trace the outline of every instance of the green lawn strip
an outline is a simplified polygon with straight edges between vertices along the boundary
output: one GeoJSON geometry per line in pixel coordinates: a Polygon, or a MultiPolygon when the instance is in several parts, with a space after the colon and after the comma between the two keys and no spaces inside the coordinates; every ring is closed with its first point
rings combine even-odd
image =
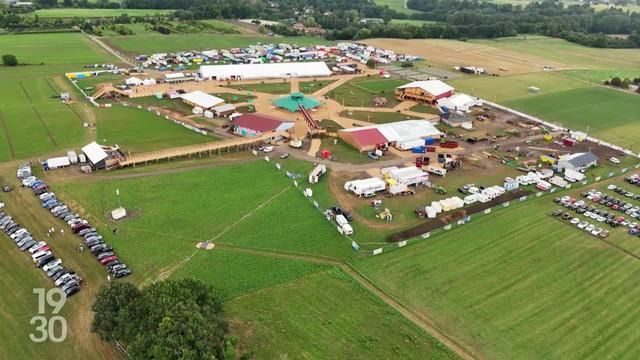
{"type": "Polygon", "coordinates": [[[291,84],[288,82],[278,82],[274,83],[257,83],[237,85],[223,85],[226,87],[242,90],[248,93],[256,92],[260,92],[274,94],[289,94],[291,91],[291,84]]]}

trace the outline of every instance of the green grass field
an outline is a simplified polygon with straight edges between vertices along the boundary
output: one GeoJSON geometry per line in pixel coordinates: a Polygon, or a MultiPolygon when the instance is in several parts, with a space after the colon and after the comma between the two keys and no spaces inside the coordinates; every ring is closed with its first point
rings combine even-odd
{"type": "Polygon", "coordinates": [[[392,19],[391,22],[393,24],[404,24],[417,26],[428,25],[438,24],[438,22],[436,21],[419,20],[411,19],[392,19]]]}
{"type": "Polygon", "coordinates": [[[96,141],[105,144],[118,144],[125,153],[132,153],[150,151],[171,147],[203,143],[217,140],[217,137],[198,134],[158,115],[154,112],[150,112],[144,109],[128,108],[115,104],[114,107],[102,109],[98,112],[99,119],[97,125],[96,141]]]}
{"type": "Polygon", "coordinates": [[[640,120],[640,98],[636,95],[609,89],[592,87],[571,90],[521,99],[506,101],[505,105],[515,108],[546,120],[563,124],[575,129],[585,130],[589,129],[589,134],[625,147],[639,144],[640,120]]]}
{"type": "Polygon", "coordinates": [[[249,92],[260,92],[274,94],[289,94],[291,91],[291,84],[288,82],[277,82],[273,83],[257,83],[237,85],[223,85],[223,86],[235,89],[240,89],[249,92]]]}
{"type": "Polygon", "coordinates": [[[405,120],[407,116],[400,113],[394,112],[384,112],[362,111],[353,111],[351,116],[349,115],[349,111],[345,110],[340,113],[340,116],[369,122],[379,124],[394,122],[405,120]]]}
{"type": "Polygon", "coordinates": [[[537,99],[542,95],[581,88],[589,88],[588,84],[580,80],[562,76],[556,73],[542,72],[519,75],[495,77],[482,75],[478,76],[467,76],[463,78],[450,81],[448,83],[459,91],[472,95],[479,96],[490,101],[498,102],[502,102],[514,99],[527,98],[537,99]],[[540,88],[540,92],[536,94],[527,90],[531,85],[540,88]]]}
{"type": "Polygon", "coordinates": [[[331,44],[332,42],[321,38],[313,37],[281,37],[275,38],[255,36],[222,36],[214,34],[196,33],[198,34],[174,34],[170,35],[154,34],[149,34],[130,36],[123,36],[111,37],[103,40],[111,45],[125,52],[136,54],[148,54],[156,52],[177,51],[188,49],[197,50],[214,48],[219,49],[238,47],[243,47],[258,43],[287,43],[301,45],[331,44]]]}
{"type": "Polygon", "coordinates": [[[370,77],[364,76],[355,78],[344,84],[332,90],[325,95],[335,100],[344,106],[367,107],[373,107],[374,98],[379,97],[383,97],[387,99],[387,107],[392,107],[398,104],[394,96],[394,91],[396,87],[410,82],[403,79],[385,79],[377,77],[370,77]]]}
{"type": "Polygon", "coordinates": [[[513,51],[517,53],[536,56],[540,58],[565,64],[566,67],[581,68],[614,68],[618,69],[631,68],[638,68],[640,63],[640,53],[635,49],[602,49],[583,46],[572,43],[561,39],[557,39],[533,35],[526,35],[526,38],[522,37],[502,38],[492,40],[476,39],[468,41],[471,43],[480,44],[513,51]]]}
{"type": "Polygon", "coordinates": [[[456,359],[445,348],[420,329],[409,323],[396,312],[375,298],[341,271],[335,269],[314,274],[236,299],[229,303],[227,308],[232,319],[232,330],[239,334],[242,346],[256,349],[256,359],[456,359]]]}
{"type": "Polygon", "coordinates": [[[315,80],[313,81],[305,81],[299,82],[299,88],[300,92],[308,94],[313,93],[336,81],[337,80],[315,80]]]}
{"type": "MultiPolygon", "coordinates": [[[[547,197],[510,207],[472,221],[466,225],[398,251],[362,261],[356,265],[368,276],[414,310],[427,314],[444,331],[453,335],[479,354],[480,358],[502,359],[549,358],[575,359],[594,358],[637,358],[640,354],[640,347],[635,340],[635,330],[640,324],[636,302],[640,292],[635,280],[640,272],[640,262],[590,235],[550,217],[548,213],[557,208],[547,197]]],[[[616,229],[608,239],[622,246],[633,243],[638,251],[637,239],[626,234],[624,229],[616,229]]]]}
{"type": "MultiPolygon", "coordinates": [[[[110,62],[114,62],[114,57],[99,46],[80,33],[52,33],[48,34],[36,34],[6,35],[0,36],[0,48],[3,54],[14,54],[18,59],[19,63],[32,64],[88,64],[110,62]]],[[[68,71],[79,70],[81,69],[68,68],[68,71]]]]}
{"type": "MultiPolygon", "coordinates": [[[[349,242],[340,236],[333,227],[291,184],[283,172],[278,172],[273,165],[262,161],[257,161],[240,165],[131,179],[83,183],[82,187],[77,183],[66,183],[56,188],[77,201],[103,228],[110,229],[105,214],[116,206],[115,189],[120,189],[122,205],[135,215],[118,224],[119,232],[115,237],[109,231],[104,237],[118,249],[135,270],[134,277],[138,280],[154,277],[160,269],[176,262],[193,252],[195,244],[200,241],[210,240],[214,243],[232,244],[251,248],[323,255],[342,258],[350,257],[352,253],[349,242]],[[241,184],[238,179],[257,179],[249,184],[241,184]],[[170,191],[176,186],[180,186],[180,191],[170,191]]],[[[308,172],[312,166],[305,163],[304,167],[308,172]]]]}
{"type": "Polygon", "coordinates": [[[111,17],[116,17],[126,13],[130,16],[149,16],[170,14],[172,10],[144,9],[92,9],[70,8],[59,8],[57,9],[39,9],[32,13],[33,14],[41,18],[60,18],[83,17],[88,18],[111,17]]]}
{"type": "Polygon", "coordinates": [[[375,0],[374,2],[378,5],[385,5],[389,7],[389,8],[398,12],[407,14],[420,13],[420,12],[415,10],[409,9],[405,7],[405,0],[375,0]]]}
{"type": "Polygon", "coordinates": [[[562,71],[562,74],[567,76],[594,83],[595,84],[602,84],[606,81],[616,76],[622,79],[628,78],[632,80],[635,78],[640,78],[640,66],[635,69],[605,69],[573,70],[568,70],[562,71]]]}

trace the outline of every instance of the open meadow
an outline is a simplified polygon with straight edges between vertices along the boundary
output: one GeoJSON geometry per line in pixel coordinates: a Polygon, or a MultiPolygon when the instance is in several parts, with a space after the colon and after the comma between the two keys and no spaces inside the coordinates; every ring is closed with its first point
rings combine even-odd
{"type": "MultiPolygon", "coordinates": [[[[483,216],[465,225],[397,251],[357,262],[357,267],[378,284],[416,311],[427,314],[441,328],[458,339],[482,358],[501,359],[528,358],[552,358],[575,359],[611,357],[616,358],[637,358],[640,354],[636,329],[640,324],[636,302],[640,292],[635,280],[640,273],[640,264],[637,259],[602,241],[549,215],[557,207],[549,196],[504,208],[489,216],[483,216]]],[[[625,229],[616,229],[607,240],[622,247],[639,240],[626,234],[625,229]]],[[[633,250],[637,254],[638,245],[633,250]]]]}
{"type": "Polygon", "coordinates": [[[344,106],[359,107],[373,107],[375,97],[383,97],[387,99],[387,104],[383,107],[393,107],[399,103],[394,96],[394,92],[395,88],[411,81],[404,79],[395,79],[391,78],[387,79],[376,77],[370,78],[366,77],[358,77],[351,80],[328,92],[326,96],[336,101],[344,106]]]}
{"type": "Polygon", "coordinates": [[[335,269],[313,274],[235,299],[228,304],[232,330],[240,336],[242,346],[250,348],[255,346],[258,350],[255,359],[321,359],[325,358],[348,359],[456,359],[457,357],[426,333],[409,322],[398,313],[373,296],[342,271],[335,269]]]}
{"type": "Polygon", "coordinates": [[[410,14],[415,13],[421,13],[418,11],[410,9],[405,6],[406,0],[375,0],[374,2],[378,5],[385,5],[389,7],[391,9],[396,11],[400,13],[410,14]]]}

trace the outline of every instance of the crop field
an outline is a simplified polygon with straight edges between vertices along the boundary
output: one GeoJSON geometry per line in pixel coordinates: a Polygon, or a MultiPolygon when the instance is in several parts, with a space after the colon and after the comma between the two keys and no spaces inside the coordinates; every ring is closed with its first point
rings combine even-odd
{"type": "MultiPolygon", "coordinates": [[[[640,271],[640,263],[634,258],[592,236],[547,215],[556,208],[549,196],[517,205],[477,219],[466,225],[397,251],[361,261],[357,265],[365,274],[414,310],[427,314],[444,331],[454,335],[483,358],[499,359],[548,358],[578,359],[591,358],[637,358],[640,354],[637,331],[640,321],[636,304],[640,291],[636,281],[640,271]]],[[[620,229],[619,233],[611,235],[607,240],[616,241],[628,237],[628,241],[636,241],[620,229]]]]}
{"type": "Polygon", "coordinates": [[[70,150],[81,145],[86,138],[86,131],[83,127],[83,119],[69,106],[64,104],[58,99],[52,99],[51,95],[59,95],[59,91],[52,83],[52,79],[42,78],[26,78],[22,80],[17,80],[10,79],[0,82],[0,124],[2,128],[0,132],[0,160],[20,159],[42,154],[48,154],[55,151],[70,150]]]}
{"type": "MultiPolygon", "coordinates": [[[[110,232],[104,237],[117,248],[136,271],[132,276],[138,280],[152,278],[162,268],[170,266],[192,253],[197,242],[209,240],[214,243],[229,244],[251,248],[323,255],[341,258],[351,257],[352,252],[349,242],[338,234],[333,227],[302,195],[291,183],[282,172],[278,172],[272,165],[260,160],[238,165],[145,177],[84,183],[81,187],[76,182],[65,183],[55,187],[82,205],[83,209],[107,229],[111,227],[106,217],[108,212],[118,205],[114,190],[119,189],[121,203],[133,215],[118,224],[119,232],[113,237],[110,232]],[[253,179],[250,184],[243,184],[237,179],[253,179]],[[179,185],[181,192],[170,190],[179,185]]],[[[304,164],[307,171],[311,169],[311,164],[304,164]]]]}
{"type": "Polygon", "coordinates": [[[499,38],[495,40],[474,39],[468,42],[477,46],[484,46],[496,49],[509,51],[515,53],[537,57],[544,59],[552,63],[560,63],[565,68],[594,68],[598,69],[617,68],[638,68],[640,61],[640,53],[634,49],[603,49],[588,47],[572,43],[564,40],[532,35],[507,38],[499,38]]]}
{"type": "Polygon", "coordinates": [[[58,9],[39,9],[31,14],[36,15],[41,18],[62,18],[81,17],[88,18],[111,17],[116,17],[126,13],[130,16],[146,16],[163,15],[171,13],[171,10],[145,9],[92,9],[70,8],[60,8],[58,9]]]}
{"type": "Polygon", "coordinates": [[[366,107],[373,107],[374,98],[379,97],[385,97],[387,100],[387,107],[392,107],[398,104],[394,96],[394,91],[396,87],[408,83],[408,80],[400,79],[387,79],[375,78],[371,79],[367,77],[355,78],[344,84],[332,90],[325,95],[345,106],[366,107]]]}
{"type": "MultiPolygon", "coordinates": [[[[115,59],[103,49],[80,33],[51,33],[49,34],[34,34],[6,35],[0,36],[0,48],[4,54],[14,54],[18,59],[19,63],[34,64],[87,64],[111,62],[115,59]],[[32,51],[37,48],[39,51],[32,51]],[[64,52],[59,50],[64,48],[64,52]]],[[[67,69],[70,71],[75,69],[67,69]]]]}
{"type": "Polygon", "coordinates": [[[187,50],[220,49],[238,47],[243,47],[258,43],[285,43],[296,44],[302,46],[307,45],[330,44],[334,42],[315,37],[283,37],[273,38],[257,36],[222,36],[214,34],[197,33],[195,34],[172,34],[168,35],[156,34],[148,34],[129,36],[120,36],[105,38],[104,41],[111,45],[125,52],[133,54],[147,54],[159,52],[187,50]]]}
{"type": "Polygon", "coordinates": [[[617,144],[626,147],[639,144],[638,135],[640,131],[640,100],[637,95],[596,87],[564,91],[552,94],[506,101],[505,105],[515,108],[546,120],[563,124],[575,129],[579,129],[584,131],[589,130],[589,134],[617,144]]]}
{"type": "Polygon", "coordinates": [[[317,273],[235,299],[226,305],[232,320],[232,331],[238,334],[244,347],[257,349],[256,359],[321,359],[325,358],[348,359],[456,359],[454,355],[423,331],[409,323],[399,314],[371,295],[367,291],[338,269],[317,273]]]}
{"type": "Polygon", "coordinates": [[[96,141],[106,144],[118,144],[125,153],[132,152],[132,153],[150,151],[171,147],[203,143],[217,140],[217,137],[198,134],[156,114],[143,109],[131,108],[116,105],[112,108],[101,109],[98,115],[96,141]]]}
{"type": "Polygon", "coordinates": [[[471,95],[478,96],[490,101],[498,102],[502,102],[514,99],[524,98],[539,99],[541,95],[552,94],[558,92],[589,87],[588,83],[571,78],[562,76],[556,73],[540,72],[528,74],[496,77],[480,75],[481,76],[470,76],[450,81],[448,83],[460,91],[471,95]],[[527,90],[531,85],[540,88],[540,93],[532,93],[527,90]]]}

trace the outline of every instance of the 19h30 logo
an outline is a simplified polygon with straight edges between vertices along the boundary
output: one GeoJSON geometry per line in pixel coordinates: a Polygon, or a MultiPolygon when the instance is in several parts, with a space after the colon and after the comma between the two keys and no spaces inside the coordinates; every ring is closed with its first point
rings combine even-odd
{"type": "Polygon", "coordinates": [[[66,301],[66,297],[63,291],[58,288],[53,288],[47,291],[43,288],[34,288],[32,292],[38,296],[38,315],[33,316],[30,320],[30,325],[35,326],[34,332],[30,333],[29,337],[33,342],[40,343],[44,342],[48,340],[59,343],[64,341],[67,336],[67,323],[65,318],[57,314],[61,311],[66,301]],[[53,308],[51,312],[51,318],[45,317],[47,305],[53,308]]]}

